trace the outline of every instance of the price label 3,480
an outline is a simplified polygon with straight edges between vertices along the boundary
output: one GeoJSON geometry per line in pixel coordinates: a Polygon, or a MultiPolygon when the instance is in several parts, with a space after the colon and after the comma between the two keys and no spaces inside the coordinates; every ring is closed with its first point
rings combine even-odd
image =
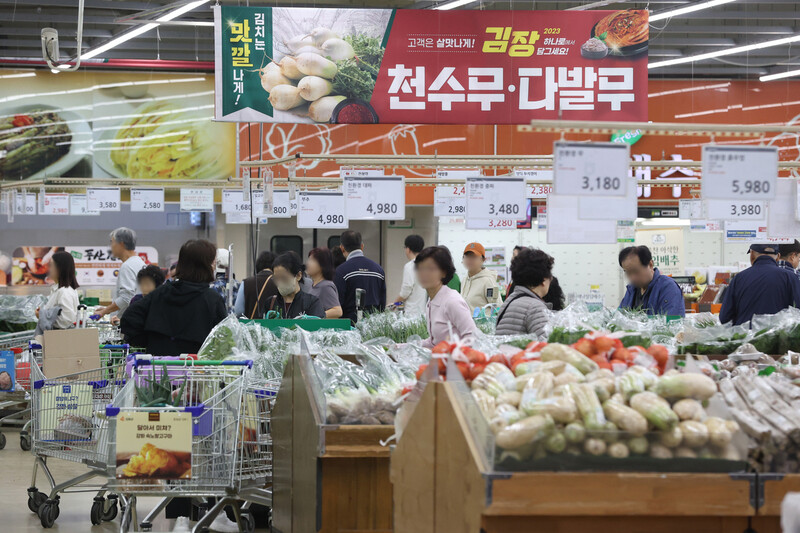
{"type": "Polygon", "coordinates": [[[466,184],[467,200],[466,210],[468,219],[495,219],[518,220],[526,217],[527,203],[525,185],[525,179],[520,177],[469,177],[466,184]]]}
{"type": "Polygon", "coordinates": [[[707,199],[738,200],[740,202],[748,202],[774,199],[776,192],[776,182],[778,171],[778,154],[777,147],[736,147],[707,145],[702,148],[702,198],[707,199]]]}

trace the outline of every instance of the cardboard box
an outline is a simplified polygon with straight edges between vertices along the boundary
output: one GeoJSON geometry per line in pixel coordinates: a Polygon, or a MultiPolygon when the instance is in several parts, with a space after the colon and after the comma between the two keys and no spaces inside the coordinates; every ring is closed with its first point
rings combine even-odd
{"type": "Polygon", "coordinates": [[[54,330],[44,331],[43,354],[43,370],[46,377],[56,377],[100,368],[98,329],[94,328],[85,329],[54,330]]]}

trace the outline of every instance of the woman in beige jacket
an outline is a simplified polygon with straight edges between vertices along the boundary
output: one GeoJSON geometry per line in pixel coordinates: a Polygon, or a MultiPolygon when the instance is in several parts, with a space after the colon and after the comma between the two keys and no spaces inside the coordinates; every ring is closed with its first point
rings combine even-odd
{"type": "Polygon", "coordinates": [[[500,288],[497,281],[497,276],[495,272],[484,267],[485,255],[485,248],[479,243],[472,243],[467,245],[464,251],[463,263],[467,270],[467,277],[462,281],[461,294],[471,309],[481,308],[489,304],[501,304],[500,293],[500,288]]]}

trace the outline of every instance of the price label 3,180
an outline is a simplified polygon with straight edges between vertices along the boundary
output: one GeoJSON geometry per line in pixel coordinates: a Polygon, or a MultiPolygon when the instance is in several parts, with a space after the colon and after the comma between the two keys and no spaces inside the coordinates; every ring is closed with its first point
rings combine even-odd
{"type": "Polygon", "coordinates": [[[150,188],[148,189],[131,189],[131,212],[163,212],[165,203],[164,198],[164,188],[150,188]]]}
{"type": "Polygon", "coordinates": [[[707,145],[702,147],[702,173],[701,186],[703,199],[739,200],[746,202],[775,199],[776,183],[778,171],[778,147],[736,147],[707,145]]]}
{"type": "Polygon", "coordinates": [[[520,177],[507,177],[473,177],[467,178],[466,187],[467,196],[466,209],[468,219],[494,219],[517,220],[526,217],[527,203],[525,185],[525,179],[520,177]]]}
{"type": "Polygon", "coordinates": [[[403,176],[366,177],[348,176],[343,179],[345,200],[345,212],[349,220],[401,220],[405,218],[405,184],[403,176]]]}
{"type": "Polygon", "coordinates": [[[705,200],[707,218],[714,220],[764,220],[766,216],[766,202],[762,201],[732,200],[705,200]]]}
{"type": "Polygon", "coordinates": [[[579,143],[558,141],[554,143],[554,180],[553,193],[560,195],[587,196],[626,196],[629,158],[629,146],[621,143],[579,143]]]}
{"type": "Polygon", "coordinates": [[[120,194],[120,188],[87,188],[87,211],[120,211],[121,207],[120,194]]]}
{"type": "Polygon", "coordinates": [[[343,192],[331,191],[311,191],[298,193],[297,228],[341,229],[347,229],[348,221],[345,216],[345,201],[343,192]]]}

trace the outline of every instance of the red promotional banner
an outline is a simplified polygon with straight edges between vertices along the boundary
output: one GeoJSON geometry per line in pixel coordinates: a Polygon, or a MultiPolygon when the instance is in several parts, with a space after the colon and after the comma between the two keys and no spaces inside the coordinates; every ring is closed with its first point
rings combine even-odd
{"type": "Polygon", "coordinates": [[[370,101],[381,123],[515,124],[526,123],[533,119],[604,120],[647,121],[647,62],[648,22],[647,11],[437,11],[425,12],[398,10],[395,14],[380,72],[370,101]]]}

